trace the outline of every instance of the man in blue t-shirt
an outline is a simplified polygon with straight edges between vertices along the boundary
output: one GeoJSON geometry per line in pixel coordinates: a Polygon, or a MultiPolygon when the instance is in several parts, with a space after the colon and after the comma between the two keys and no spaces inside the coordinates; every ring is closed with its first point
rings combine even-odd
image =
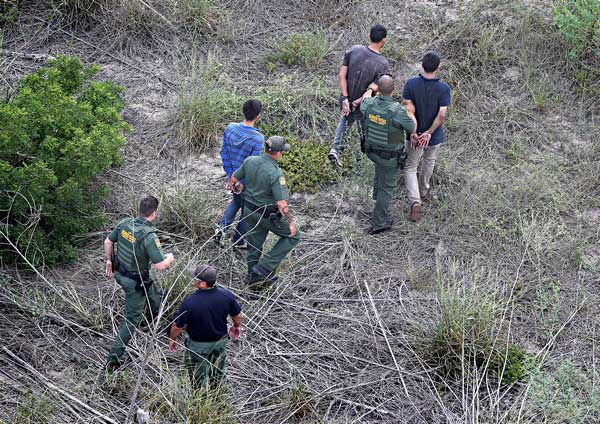
{"type": "Polygon", "coordinates": [[[440,62],[440,56],[434,52],[429,52],[423,57],[422,64],[424,73],[407,80],[403,92],[404,103],[408,111],[415,114],[417,121],[417,130],[410,136],[410,141],[406,146],[406,151],[408,155],[405,168],[405,184],[407,188],[409,202],[411,206],[409,220],[416,222],[422,218],[421,201],[427,202],[430,197],[430,181],[433,171],[439,146],[444,142],[444,130],[443,125],[451,100],[450,88],[446,83],[437,78],[440,62]],[[417,169],[422,159],[421,173],[417,179],[417,169]]]}
{"type": "MultiPolygon", "coordinates": [[[[240,123],[230,123],[224,132],[222,139],[221,157],[227,181],[231,176],[241,165],[248,156],[259,156],[263,148],[264,136],[255,128],[255,124],[259,117],[262,107],[262,103],[254,98],[245,102],[243,106],[244,121],[240,123]]],[[[226,210],[219,224],[213,239],[217,244],[222,245],[223,237],[235,219],[237,213],[242,207],[242,195],[233,193],[233,197],[226,210]]],[[[234,247],[242,249],[247,248],[243,237],[247,231],[247,226],[242,218],[236,226],[232,239],[234,247]]]]}
{"type": "Polygon", "coordinates": [[[175,320],[171,327],[170,334],[169,350],[174,353],[178,345],[176,338],[185,330],[187,331],[185,361],[192,384],[196,389],[201,388],[207,381],[211,388],[215,388],[223,382],[226,355],[227,335],[234,340],[239,337],[242,318],[241,308],[234,295],[228,290],[218,287],[214,287],[217,277],[216,271],[213,267],[205,265],[187,271],[193,279],[193,284],[199,290],[185,297],[180,307],[175,320]],[[227,316],[232,318],[233,326],[227,329],[227,316]]]}

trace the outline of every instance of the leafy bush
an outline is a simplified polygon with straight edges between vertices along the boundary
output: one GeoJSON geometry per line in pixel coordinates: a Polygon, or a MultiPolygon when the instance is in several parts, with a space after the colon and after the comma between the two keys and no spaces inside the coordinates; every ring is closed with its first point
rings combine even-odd
{"type": "Polygon", "coordinates": [[[222,65],[213,57],[209,57],[200,72],[198,76],[193,76],[189,82],[183,86],[179,102],[179,109],[175,117],[179,139],[188,147],[201,152],[208,152],[217,144],[227,123],[231,121],[236,121],[240,119],[243,102],[243,98],[238,94],[222,69],[222,65]]]}
{"type": "Polygon", "coordinates": [[[99,226],[104,219],[98,203],[106,193],[105,187],[92,184],[91,179],[106,169],[122,160],[121,148],[125,143],[123,132],[129,128],[124,122],[120,113],[125,104],[121,96],[123,89],[110,82],[98,82],[90,80],[99,70],[98,66],[85,67],[80,59],[64,56],[60,56],[44,67],[24,78],[14,98],[0,103],[0,180],[2,184],[0,195],[0,220],[4,228],[0,234],[4,237],[0,252],[5,259],[17,257],[14,248],[19,249],[34,265],[45,261],[50,264],[72,260],[75,255],[73,242],[75,237],[99,226]]]}
{"type": "Polygon", "coordinates": [[[288,187],[291,192],[306,192],[313,193],[319,190],[322,186],[337,182],[343,174],[343,172],[349,170],[350,154],[343,155],[343,167],[341,172],[331,165],[327,157],[331,146],[312,140],[307,140],[301,141],[297,139],[286,137],[286,141],[291,144],[291,149],[283,154],[282,158],[278,162],[284,173],[288,187]]]}
{"type": "Polygon", "coordinates": [[[275,52],[268,53],[265,57],[265,63],[268,69],[272,70],[277,62],[287,65],[291,65],[316,66],[326,54],[328,50],[328,45],[326,37],[323,32],[305,32],[291,34],[287,36],[275,52]]]}
{"type": "Polygon", "coordinates": [[[583,371],[578,369],[570,362],[562,362],[554,372],[537,371],[532,375],[530,383],[530,396],[536,405],[540,416],[544,418],[543,422],[582,424],[600,421],[600,387],[598,383],[600,376],[596,370],[583,371]]]}
{"type": "Polygon", "coordinates": [[[569,55],[573,58],[588,58],[594,55],[600,59],[600,3],[596,0],[560,0],[555,2],[553,10],[554,20],[560,32],[570,45],[569,55]]]}

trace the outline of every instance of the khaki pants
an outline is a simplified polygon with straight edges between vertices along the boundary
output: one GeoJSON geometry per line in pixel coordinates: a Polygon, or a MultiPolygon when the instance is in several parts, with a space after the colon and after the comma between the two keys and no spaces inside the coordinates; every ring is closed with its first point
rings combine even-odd
{"type": "Polygon", "coordinates": [[[411,205],[415,202],[421,203],[421,196],[426,194],[430,187],[430,181],[437,156],[438,149],[441,145],[430,146],[425,148],[415,149],[411,148],[408,143],[406,149],[408,156],[405,167],[405,184],[407,189],[409,204],[411,205]],[[422,158],[421,172],[417,179],[417,169],[422,158]]]}

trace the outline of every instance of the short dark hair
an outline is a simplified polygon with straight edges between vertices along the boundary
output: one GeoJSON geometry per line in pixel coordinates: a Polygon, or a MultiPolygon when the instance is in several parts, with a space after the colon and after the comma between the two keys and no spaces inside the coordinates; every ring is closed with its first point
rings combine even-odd
{"type": "Polygon", "coordinates": [[[378,43],[387,36],[387,30],[384,26],[380,24],[377,24],[370,28],[370,40],[374,43],[378,43]]]}
{"type": "Polygon", "coordinates": [[[139,212],[141,216],[146,218],[150,216],[154,212],[158,209],[159,201],[156,197],[152,196],[147,196],[140,201],[139,208],[139,212]]]}
{"type": "Polygon", "coordinates": [[[255,99],[245,101],[243,105],[243,110],[244,118],[249,121],[253,120],[261,113],[262,109],[262,104],[259,100],[255,99]]]}
{"type": "Polygon", "coordinates": [[[439,55],[435,51],[430,51],[423,56],[422,62],[422,66],[425,72],[429,72],[428,73],[436,71],[438,69],[441,60],[439,55]]]}

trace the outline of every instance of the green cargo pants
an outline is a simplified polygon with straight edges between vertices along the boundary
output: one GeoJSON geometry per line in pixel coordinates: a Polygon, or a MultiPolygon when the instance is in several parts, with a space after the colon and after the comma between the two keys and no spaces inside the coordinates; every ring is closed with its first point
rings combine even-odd
{"type": "Polygon", "coordinates": [[[198,389],[203,388],[207,382],[212,390],[224,383],[225,371],[226,349],[229,338],[226,336],[220,340],[215,342],[197,342],[187,337],[185,343],[186,350],[185,355],[185,362],[192,385],[194,389],[198,389]]]}
{"type": "Polygon", "coordinates": [[[375,174],[373,190],[373,198],[375,201],[375,206],[372,217],[372,229],[376,230],[388,226],[388,211],[397,183],[397,175],[399,168],[397,158],[388,159],[384,159],[372,152],[368,152],[367,156],[375,164],[375,174]]]}
{"type": "Polygon", "coordinates": [[[149,306],[151,314],[150,319],[154,319],[158,314],[160,306],[160,295],[155,283],[150,286],[147,290],[134,288],[138,284],[133,280],[129,279],[118,272],[114,272],[116,282],[122,287],[125,293],[125,320],[120,324],[119,332],[108,356],[107,362],[112,363],[118,362],[121,358],[135,330],[140,324],[143,318],[147,306],[149,306]]]}
{"type": "Polygon", "coordinates": [[[248,231],[246,238],[248,248],[247,253],[248,274],[252,273],[252,269],[257,263],[273,273],[285,257],[298,243],[300,239],[300,231],[298,227],[295,235],[290,237],[289,223],[286,218],[282,217],[273,222],[267,216],[262,217],[261,208],[257,211],[251,211],[246,208],[244,210],[244,219],[246,220],[248,231]],[[269,253],[263,253],[262,248],[269,232],[270,231],[280,237],[269,253]]]}

